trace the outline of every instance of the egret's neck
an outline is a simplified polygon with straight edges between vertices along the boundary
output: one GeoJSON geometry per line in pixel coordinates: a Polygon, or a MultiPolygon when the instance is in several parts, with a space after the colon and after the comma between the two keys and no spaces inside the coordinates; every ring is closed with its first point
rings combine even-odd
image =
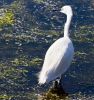
{"type": "Polygon", "coordinates": [[[64,27],[64,37],[69,37],[69,29],[72,17],[72,15],[67,15],[67,20],[64,27]]]}

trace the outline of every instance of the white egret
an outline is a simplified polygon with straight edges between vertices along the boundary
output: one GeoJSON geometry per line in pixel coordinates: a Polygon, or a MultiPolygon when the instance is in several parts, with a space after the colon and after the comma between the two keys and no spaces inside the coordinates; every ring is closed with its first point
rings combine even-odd
{"type": "Polygon", "coordinates": [[[67,71],[72,61],[74,52],[74,48],[72,42],[69,37],[69,30],[70,24],[73,14],[71,6],[67,5],[63,7],[62,7],[60,12],[66,14],[67,16],[67,20],[64,27],[64,37],[61,38],[55,41],[50,47],[46,53],[45,58],[42,69],[40,72],[39,77],[39,84],[49,83],[49,82],[54,80],[59,77],[67,71]]]}

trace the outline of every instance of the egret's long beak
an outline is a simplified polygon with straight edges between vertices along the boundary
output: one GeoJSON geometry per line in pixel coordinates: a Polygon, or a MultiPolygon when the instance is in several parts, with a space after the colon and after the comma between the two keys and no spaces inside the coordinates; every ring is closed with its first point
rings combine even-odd
{"type": "Polygon", "coordinates": [[[58,12],[60,10],[55,9],[52,11],[58,12]]]}

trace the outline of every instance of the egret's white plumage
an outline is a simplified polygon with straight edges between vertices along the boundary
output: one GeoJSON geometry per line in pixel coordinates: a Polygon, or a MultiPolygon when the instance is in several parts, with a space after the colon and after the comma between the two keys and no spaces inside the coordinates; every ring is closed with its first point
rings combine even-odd
{"type": "Polygon", "coordinates": [[[61,12],[67,15],[67,20],[64,27],[64,37],[61,38],[55,41],[50,47],[46,53],[44,63],[41,71],[39,75],[39,84],[42,84],[47,83],[57,78],[57,77],[61,77],[61,75],[65,72],[66,72],[70,65],[73,57],[74,51],[73,45],[69,37],[68,30],[69,32],[69,28],[73,13],[72,12],[72,8],[69,6],[66,6],[62,7],[60,12],[61,12]]]}

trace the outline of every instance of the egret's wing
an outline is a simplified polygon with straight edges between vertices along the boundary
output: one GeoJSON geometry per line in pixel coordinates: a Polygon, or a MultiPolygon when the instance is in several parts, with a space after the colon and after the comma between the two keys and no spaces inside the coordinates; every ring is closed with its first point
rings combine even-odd
{"type": "Polygon", "coordinates": [[[61,38],[59,39],[54,43],[51,45],[47,52],[45,56],[45,58],[43,66],[43,70],[46,71],[52,69],[54,66],[54,71],[55,69],[60,62],[62,58],[62,56],[63,58],[66,51],[68,45],[64,45],[64,40],[61,38]]]}

